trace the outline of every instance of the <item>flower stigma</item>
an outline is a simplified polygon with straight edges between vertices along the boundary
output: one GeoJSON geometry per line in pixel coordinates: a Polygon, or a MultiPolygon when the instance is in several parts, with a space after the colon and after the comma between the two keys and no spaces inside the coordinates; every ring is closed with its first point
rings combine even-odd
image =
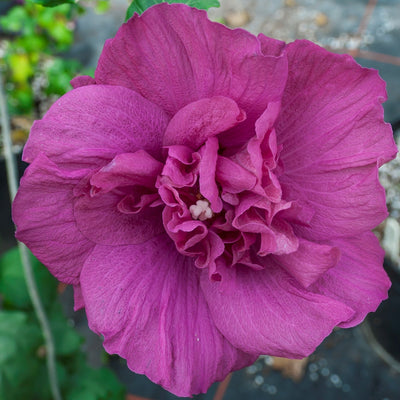
{"type": "Polygon", "coordinates": [[[213,217],[213,213],[210,207],[210,203],[206,200],[205,199],[203,200],[197,200],[196,204],[190,206],[189,209],[193,219],[197,220],[204,221],[213,217]]]}

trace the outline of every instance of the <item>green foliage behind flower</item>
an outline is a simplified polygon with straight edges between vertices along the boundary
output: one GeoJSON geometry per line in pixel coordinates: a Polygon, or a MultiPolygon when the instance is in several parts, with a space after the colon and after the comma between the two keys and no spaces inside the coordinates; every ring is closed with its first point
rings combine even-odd
{"type": "Polygon", "coordinates": [[[127,19],[131,18],[135,12],[139,14],[143,12],[148,8],[156,4],[166,2],[170,4],[177,3],[188,4],[186,5],[200,9],[207,9],[213,7],[219,7],[220,5],[219,0],[133,0],[130,5],[127,11],[126,18],[127,19]]]}
{"type": "MultiPolygon", "coordinates": [[[[39,325],[34,315],[25,282],[23,270],[19,255],[18,249],[14,248],[0,257],[0,400],[36,399],[51,400],[51,393],[47,379],[47,375],[44,342],[39,325]]],[[[57,282],[50,274],[47,269],[32,256],[33,269],[41,297],[48,315],[55,342],[57,372],[63,397],[68,400],[88,399],[93,400],[122,400],[124,396],[124,389],[115,376],[108,368],[93,369],[87,365],[84,354],[81,350],[83,339],[70,324],[63,313],[61,305],[57,298],[57,282]]]]}
{"type": "Polygon", "coordinates": [[[13,7],[5,16],[0,17],[0,27],[6,39],[0,40],[0,52],[4,54],[0,58],[0,68],[5,71],[5,78],[10,111],[11,115],[22,114],[30,114],[37,104],[39,95],[61,95],[70,89],[69,80],[78,73],[83,71],[81,65],[75,61],[62,59],[61,53],[69,49],[73,42],[74,18],[85,9],[74,4],[65,4],[51,8],[47,8],[29,1],[22,5],[13,7]]]}

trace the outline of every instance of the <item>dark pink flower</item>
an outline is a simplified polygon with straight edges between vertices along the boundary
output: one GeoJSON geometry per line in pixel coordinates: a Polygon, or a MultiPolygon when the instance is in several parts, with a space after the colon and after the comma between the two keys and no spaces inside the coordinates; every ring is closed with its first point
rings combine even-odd
{"type": "Polygon", "coordinates": [[[385,196],[378,180],[378,167],[396,154],[390,126],[384,123],[381,103],[386,99],[385,85],[375,70],[363,69],[349,56],[330,53],[306,40],[287,44],[260,35],[256,37],[241,29],[233,30],[207,20],[206,13],[183,5],[160,4],[123,24],[115,38],[106,42],[94,78],[81,77],[74,80],[75,89],[57,101],[41,121],[35,122],[23,156],[29,164],[13,207],[18,236],[59,280],[75,286],[76,308],[85,307],[91,329],[104,336],[104,348],[125,358],[133,372],[142,373],[180,397],[206,391],[212,382],[223,379],[229,372],[250,364],[261,354],[298,358],[309,355],[336,326],[349,327],[356,325],[386,297],[390,283],[382,267],[383,252],[371,230],[386,217],[385,196]]]}

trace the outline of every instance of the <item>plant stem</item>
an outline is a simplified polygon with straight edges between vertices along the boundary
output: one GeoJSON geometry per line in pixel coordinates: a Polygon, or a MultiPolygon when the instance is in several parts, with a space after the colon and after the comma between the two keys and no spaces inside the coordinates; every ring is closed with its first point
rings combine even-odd
{"type": "MultiPolygon", "coordinates": [[[[35,280],[29,250],[23,243],[19,242],[18,244],[28,291],[45,340],[47,366],[50,385],[51,390],[54,400],[62,400],[59,388],[56,369],[54,341],[49,322],[42,303],[35,280]]],[[[17,165],[12,149],[10,123],[7,108],[6,100],[1,71],[0,72],[0,111],[4,153],[5,158],[10,198],[12,202],[17,192],[19,179],[17,165]]]]}

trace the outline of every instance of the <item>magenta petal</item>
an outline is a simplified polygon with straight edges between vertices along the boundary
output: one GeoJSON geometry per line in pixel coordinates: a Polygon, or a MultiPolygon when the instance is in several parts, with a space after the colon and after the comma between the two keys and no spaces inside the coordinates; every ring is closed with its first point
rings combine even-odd
{"type": "Polygon", "coordinates": [[[163,143],[164,146],[177,145],[184,145],[196,150],[210,137],[214,136],[231,128],[241,122],[245,119],[245,115],[239,108],[236,102],[226,97],[218,96],[215,97],[202,99],[189,104],[177,112],[171,120],[165,132],[163,143]]]}
{"type": "Polygon", "coordinates": [[[350,320],[340,323],[339,326],[345,328],[354,326],[362,322],[367,313],[375,311],[381,302],[387,298],[389,287],[390,289],[390,281],[382,266],[384,256],[384,252],[381,248],[378,240],[373,233],[369,232],[354,238],[335,239],[332,243],[341,249],[342,254],[337,266],[326,272],[310,289],[329,297],[339,300],[355,310],[355,315],[350,320]]]}
{"type": "Polygon", "coordinates": [[[237,269],[236,278],[233,283],[222,286],[217,282],[211,282],[207,274],[203,274],[201,278],[201,285],[212,316],[220,332],[236,347],[246,352],[293,358],[301,358],[310,355],[335,326],[353,317],[354,311],[343,302],[318,294],[307,291],[280,267],[272,262],[263,270],[256,271],[249,268],[237,269]]]}
{"type": "Polygon", "coordinates": [[[278,256],[274,256],[275,261],[281,266],[303,286],[306,288],[317,280],[329,269],[333,267],[338,263],[340,256],[340,250],[336,247],[309,242],[304,240],[300,240],[298,250],[292,253],[278,256]]]}
{"type": "Polygon", "coordinates": [[[261,49],[264,55],[273,55],[278,56],[282,53],[286,46],[286,43],[282,41],[272,38],[268,37],[261,33],[257,36],[257,37],[261,45],[261,49]]]}
{"type": "Polygon", "coordinates": [[[170,239],[163,235],[141,245],[111,247],[98,245],[85,264],[81,277],[81,284],[90,328],[104,337],[104,347],[111,354],[118,354],[127,359],[129,368],[138,373],[145,374],[153,381],[179,396],[190,396],[196,393],[205,392],[212,383],[222,379],[231,371],[252,363],[256,357],[237,350],[224,338],[215,326],[200,288],[198,274],[191,258],[181,256],[170,239]]]}
{"type": "Polygon", "coordinates": [[[96,83],[95,79],[90,76],[84,75],[82,76],[77,76],[70,81],[70,83],[74,89],[78,88],[78,87],[96,84],[96,83]]]}
{"type": "Polygon", "coordinates": [[[280,181],[287,199],[301,200],[312,207],[315,213],[308,226],[300,229],[301,235],[310,240],[323,240],[335,237],[352,236],[371,230],[386,218],[387,212],[385,201],[385,192],[379,182],[376,164],[371,164],[366,166],[342,170],[321,172],[312,170],[299,172],[295,174],[281,176],[280,181]]]}
{"type": "Polygon", "coordinates": [[[219,190],[215,179],[216,167],[218,155],[218,140],[214,137],[208,139],[201,149],[201,157],[199,165],[199,180],[200,192],[210,203],[211,210],[215,213],[220,213],[223,207],[222,201],[219,196],[219,190]]]}
{"type": "Polygon", "coordinates": [[[31,162],[41,152],[45,153],[48,157],[58,164],[63,163],[74,168],[90,167],[95,168],[99,165],[103,165],[110,161],[116,154],[134,152],[141,149],[146,151],[154,157],[160,157],[162,138],[168,119],[161,109],[133,91],[122,87],[90,85],[70,91],[53,104],[42,120],[35,122],[24,150],[24,161],[31,162]]]}
{"type": "Polygon", "coordinates": [[[85,259],[93,248],[94,244],[85,238],[77,228],[73,208],[73,188],[79,182],[84,171],[62,171],[43,155],[39,155],[33,163],[29,166],[21,180],[21,184],[13,204],[13,219],[17,228],[16,237],[27,245],[33,253],[59,280],[69,284],[75,284],[79,282],[79,274],[85,259]]]}
{"type": "Polygon", "coordinates": [[[282,109],[276,125],[277,136],[284,149],[281,155],[285,168],[285,172],[289,174],[299,169],[306,171],[320,171],[360,166],[372,163],[380,165],[395,157],[396,151],[390,124],[385,124],[383,118],[383,109],[381,103],[386,100],[385,82],[379,77],[377,71],[360,67],[350,56],[334,54],[308,41],[295,41],[286,47],[289,60],[289,73],[288,80],[282,100],[282,109]]]}
{"type": "Polygon", "coordinates": [[[243,29],[231,30],[220,24],[209,21],[206,12],[197,10],[181,4],[168,5],[163,3],[145,11],[140,17],[136,15],[120,28],[114,39],[107,41],[100,58],[95,74],[97,83],[124,86],[133,89],[168,112],[171,116],[185,106],[200,99],[216,96],[224,96],[233,99],[246,112],[248,119],[247,129],[227,135],[226,140],[231,144],[237,141],[243,142],[243,136],[251,136],[251,127],[270,101],[279,99],[285,86],[287,74],[287,60],[285,52],[278,53],[275,46],[272,55],[263,53],[258,39],[243,29]]]}
{"type": "Polygon", "coordinates": [[[219,156],[217,160],[216,170],[216,174],[218,182],[222,187],[225,192],[232,193],[239,193],[243,191],[250,190],[256,185],[257,180],[255,175],[237,163],[234,162],[228,158],[221,156],[219,156]]]}
{"type": "Polygon", "coordinates": [[[85,194],[75,198],[74,207],[74,212],[79,229],[88,239],[97,244],[112,245],[122,245],[142,243],[164,231],[162,220],[162,207],[152,208],[144,208],[140,213],[126,213],[119,210],[118,205],[124,198],[119,193],[109,192],[92,196],[85,194]]]}
{"type": "Polygon", "coordinates": [[[108,192],[116,187],[138,185],[154,189],[157,176],[162,172],[163,164],[156,160],[146,152],[142,150],[140,150],[135,153],[119,154],[107,165],[102,168],[90,178],[91,185],[95,186],[100,192],[108,192]]]}
{"type": "Polygon", "coordinates": [[[80,284],[77,284],[73,286],[74,298],[74,311],[78,311],[80,309],[84,308],[84,301],[80,284]]]}

